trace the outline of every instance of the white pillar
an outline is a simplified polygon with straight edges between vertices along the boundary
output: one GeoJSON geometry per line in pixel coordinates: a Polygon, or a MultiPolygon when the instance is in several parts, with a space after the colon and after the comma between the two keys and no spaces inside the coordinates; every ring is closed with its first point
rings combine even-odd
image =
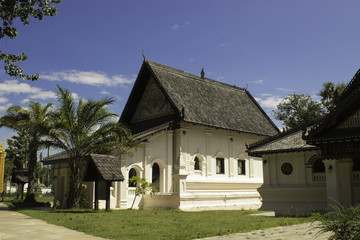
{"type": "Polygon", "coordinates": [[[332,205],[339,203],[344,206],[347,207],[352,204],[353,196],[353,192],[352,169],[353,163],[352,159],[346,158],[348,159],[327,159],[323,161],[325,165],[326,171],[326,185],[328,204],[328,208],[332,209],[331,208],[331,204],[332,205]]]}
{"type": "Polygon", "coordinates": [[[206,137],[205,149],[206,167],[206,172],[207,176],[212,176],[212,167],[213,161],[212,163],[211,142],[211,132],[208,130],[205,131],[206,137]]]}

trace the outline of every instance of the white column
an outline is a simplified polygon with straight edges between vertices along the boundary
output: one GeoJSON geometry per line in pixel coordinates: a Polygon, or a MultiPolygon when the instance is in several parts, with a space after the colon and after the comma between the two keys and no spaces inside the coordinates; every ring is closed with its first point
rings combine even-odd
{"type": "Polygon", "coordinates": [[[234,177],[235,173],[235,169],[238,169],[235,166],[235,160],[233,156],[233,137],[234,136],[230,135],[228,137],[228,169],[228,176],[230,177],[234,177]]]}
{"type": "Polygon", "coordinates": [[[172,188],[171,190],[172,184],[172,167],[174,163],[173,158],[173,133],[172,131],[168,131],[166,132],[167,140],[167,162],[165,167],[167,168],[166,186],[165,190],[166,188],[165,192],[172,192],[172,188]]]}
{"type": "Polygon", "coordinates": [[[328,208],[331,208],[331,205],[338,203],[346,207],[350,206],[352,204],[353,194],[352,168],[353,164],[352,159],[346,158],[348,159],[340,159],[342,160],[334,159],[327,159],[323,161],[325,165],[326,171],[326,184],[328,203],[328,208]]]}
{"type": "Polygon", "coordinates": [[[148,167],[148,163],[149,163],[151,159],[150,160],[151,151],[149,142],[146,142],[144,145],[144,155],[143,164],[144,172],[143,176],[148,182],[152,182],[151,175],[151,170],[149,165],[148,167]]]}
{"type": "Polygon", "coordinates": [[[128,174],[126,170],[127,160],[128,156],[124,155],[121,155],[119,159],[120,163],[120,167],[121,171],[123,174],[125,179],[122,181],[118,182],[118,186],[117,207],[123,209],[127,209],[128,197],[128,183],[127,185],[128,174]]]}
{"type": "Polygon", "coordinates": [[[207,168],[206,170],[207,176],[212,176],[212,163],[211,146],[211,132],[208,130],[207,129],[205,133],[206,135],[206,151],[205,155],[206,159],[206,164],[207,168]]]}

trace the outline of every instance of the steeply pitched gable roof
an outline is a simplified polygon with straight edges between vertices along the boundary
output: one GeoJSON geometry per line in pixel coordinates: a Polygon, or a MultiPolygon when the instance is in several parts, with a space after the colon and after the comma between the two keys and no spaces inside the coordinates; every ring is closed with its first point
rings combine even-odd
{"type": "MultiPolygon", "coordinates": [[[[166,96],[176,115],[172,116],[171,120],[175,120],[212,127],[267,136],[270,136],[278,133],[278,129],[275,125],[258,104],[247,90],[219,82],[206,78],[202,79],[201,77],[179,70],[150,61],[144,61],[144,62],[124,110],[120,120],[131,126],[131,120],[138,104],[139,100],[150,77],[154,78],[162,92],[166,96]]],[[[166,118],[164,121],[170,120],[166,118]]]]}

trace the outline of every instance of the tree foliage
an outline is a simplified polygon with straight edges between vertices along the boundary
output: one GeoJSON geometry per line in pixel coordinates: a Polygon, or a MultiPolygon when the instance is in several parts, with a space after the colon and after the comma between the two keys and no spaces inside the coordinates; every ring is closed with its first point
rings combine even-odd
{"type": "Polygon", "coordinates": [[[337,103],[340,96],[345,89],[346,88],[346,84],[343,82],[336,84],[335,84],[331,82],[325,82],[324,84],[323,82],[323,87],[321,91],[320,91],[318,95],[321,97],[321,102],[327,112],[333,110],[337,103]]]}
{"type": "Polygon", "coordinates": [[[286,97],[278,104],[277,109],[273,112],[274,118],[283,122],[286,128],[293,128],[309,123],[318,119],[322,117],[327,113],[334,109],[341,94],[344,90],[346,86],[344,83],[335,84],[331,82],[325,82],[322,89],[318,94],[321,98],[320,102],[313,100],[309,95],[301,94],[291,94],[286,97]]]}
{"type": "Polygon", "coordinates": [[[29,157],[28,164],[29,179],[27,193],[25,201],[35,201],[35,173],[37,165],[37,153],[40,148],[46,143],[43,138],[47,134],[47,130],[51,124],[49,116],[53,105],[51,102],[45,105],[42,105],[38,102],[29,101],[28,109],[25,109],[19,106],[13,106],[9,108],[4,116],[0,117],[0,127],[7,127],[11,129],[15,130],[19,132],[26,138],[27,152],[29,157]]]}
{"type": "MultiPolygon", "coordinates": [[[[1,21],[0,30],[0,39],[7,37],[11,39],[15,38],[19,34],[15,26],[14,22],[18,21],[25,25],[29,25],[31,18],[42,20],[46,16],[55,16],[57,12],[57,8],[52,5],[61,2],[58,0],[0,0],[0,17],[1,21]]],[[[21,78],[25,80],[36,80],[39,78],[39,74],[30,75],[24,74],[22,68],[18,64],[26,60],[27,56],[23,53],[19,54],[20,55],[5,53],[7,52],[0,51],[0,61],[4,61],[4,69],[7,74],[13,77],[21,78]]]]}
{"type": "Polygon", "coordinates": [[[18,132],[17,135],[12,136],[12,138],[7,140],[8,149],[5,149],[6,153],[5,164],[5,180],[10,180],[13,170],[18,170],[22,169],[25,162],[25,158],[27,150],[26,147],[26,139],[23,134],[22,134],[18,132]]]}
{"type": "Polygon", "coordinates": [[[51,146],[66,151],[70,172],[70,189],[67,201],[67,208],[79,207],[81,199],[81,193],[84,176],[84,168],[86,164],[84,157],[91,153],[109,153],[113,150],[124,152],[129,152],[129,149],[137,145],[137,141],[133,140],[129,131],[121,124],[114,120],[117,115],[111,112],[107,107],[115,101],[111,98],[107,98],[97,101],[80,99],[77,104],[70,91],[58,87],[57,99],[60,105],[52,115],[53,125],[49,133],[49,141],[51,146]]]}
{"type": "Polygon", "coordinates": [[[315,120],[321,117],[325,112],[320,103],[313,100],[309,95],[299,94],[291,94],[284,98],[277,106],[278,110],[273,112],[275,118],[281,121],[283,121],[285,126],[289,128],[293,128],[307,123],[315,120]]]}

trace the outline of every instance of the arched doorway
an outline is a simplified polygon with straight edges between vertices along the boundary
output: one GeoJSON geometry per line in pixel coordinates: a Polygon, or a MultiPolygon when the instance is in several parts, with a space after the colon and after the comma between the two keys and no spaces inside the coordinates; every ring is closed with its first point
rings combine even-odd
{"type": "Polygon", "coordinates": [[[160,187],[160,168],[158,164],[156,163],[154,163],[152,167],[152,182],[156,189],[159,191],[161,190],[160,187]]]}

